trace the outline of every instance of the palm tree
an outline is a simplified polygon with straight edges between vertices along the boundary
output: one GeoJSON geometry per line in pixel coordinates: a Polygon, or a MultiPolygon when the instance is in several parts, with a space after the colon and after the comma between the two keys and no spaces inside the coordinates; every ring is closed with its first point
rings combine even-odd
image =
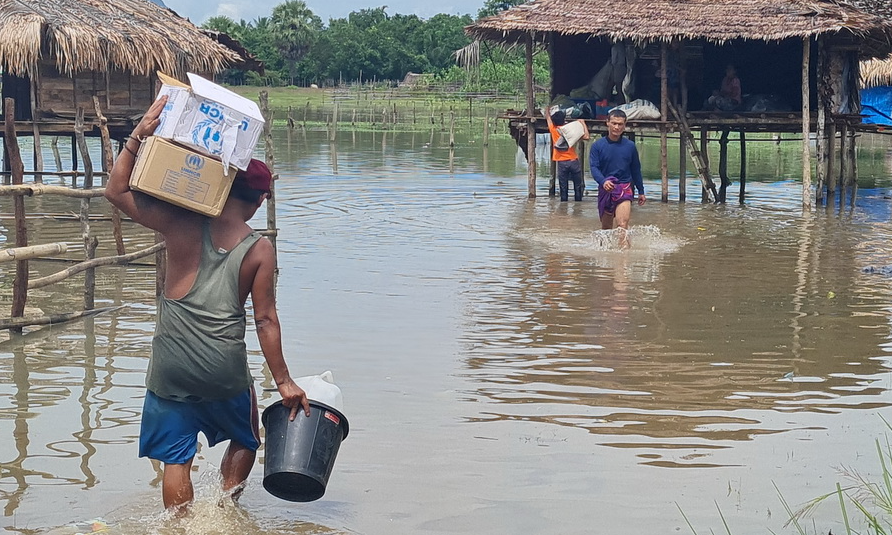
{"type": "Polygon", "coordinates": [[[322,21],[306,4],[303,0],[287,0],[274,8],[270,19],[270,24],[274,42],[288,65],[291,81],[293,85],[297,64],[308,52],[322,29],[322,21]]]}

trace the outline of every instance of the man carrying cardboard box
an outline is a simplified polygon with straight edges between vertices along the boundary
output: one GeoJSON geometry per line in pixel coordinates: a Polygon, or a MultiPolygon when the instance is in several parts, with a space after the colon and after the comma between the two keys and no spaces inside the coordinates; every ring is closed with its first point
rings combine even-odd
{"type": "Polygon", "coordinates": [[[245,346],[246,316],[244,306],[248,295],[252,296],[256,329],[262,352],[284,402],[294,420],[300,407],[308,417],[310,408],[306,394],[291,378],[283,354],[274,291],[275,258],[272,243],[256,234],[247,223],[270,193],[271,175],[266,165],[256,159],[237,175],[221,214],[214,219],[184,209],[130,189],[129,181],[141,142],[154,133],[167,97],[161,97],[151,106],[127,140],[112,169],[105,192],[106,198],[138,223],[162,233],[167,245],[167,267],[164,291],[158,298],[157,318],[146,382],[147,388],[140,433],[140,455],[164,462],[162,493],[165,508],[180,507],[192,501],[191,467],[197,446],[198,431],[204,433],[210,445],[229,439],[229,445],[221,464],[224,489],[237,498],[253,466],[259,442],[257,406],[245,346]]]}

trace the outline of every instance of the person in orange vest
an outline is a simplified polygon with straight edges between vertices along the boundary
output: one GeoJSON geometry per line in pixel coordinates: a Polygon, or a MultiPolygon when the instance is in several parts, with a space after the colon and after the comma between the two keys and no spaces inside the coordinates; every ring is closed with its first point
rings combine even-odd
{"type": "MultiPolygon", "coordinates": [[[[561,148],[559,142],[562,136],[558,129],[566,124],[566,115],[564,111],[559,110],[553,113],[544,112],[552,140],[552,160],[557,163],[557,177],[559,185],[561,203],[568,201],[569,191],[569,183],[572,179],[574,186],[574,201],[581,201],[584,189],[582,170],[575,148],[571,146],[561,148]]],[[[584,120],[578,119],[584,128],[583,140],[589,140],[589,133],[588,128],[584,120]]]]}

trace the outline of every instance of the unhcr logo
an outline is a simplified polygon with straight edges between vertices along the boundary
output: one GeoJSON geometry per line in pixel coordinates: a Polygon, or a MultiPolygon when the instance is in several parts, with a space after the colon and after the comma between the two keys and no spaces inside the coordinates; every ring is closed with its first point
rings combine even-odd
{"type": "Polygon", "coordinates": [[[186,157],[185,163],[187,167],[195,171],[198,171],[202,169],[204,164],[204,160],[202,157],[193,154],[186,157]]]}

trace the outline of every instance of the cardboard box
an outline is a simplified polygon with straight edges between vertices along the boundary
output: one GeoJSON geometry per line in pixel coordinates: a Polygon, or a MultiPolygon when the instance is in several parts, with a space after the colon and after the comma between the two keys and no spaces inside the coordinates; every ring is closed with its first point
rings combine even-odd
{"type": "Polygon", "coordinates": [[[168,95],[168,101],[160,116],[160,123],[154,135],[178,142],[202,153],[219,158],[225,166],[233,165],[244,171],[251,159],[265,122],[257,105],[252,101],[192,73],[188,73],[189,86],[159,72],[158,76],[162,83],[158,96],[168,95]]]}
{"type": "Polygon", "coordinates": [[[151,136],[141,145],[130,180],[131,188],[170,203],[214,218],[219,215],[228,197],[231,186],[237,170],[231,167],[228,176],[224,175],[222,163],[213,158],[193,151],[157,136],[151,136]]]}

